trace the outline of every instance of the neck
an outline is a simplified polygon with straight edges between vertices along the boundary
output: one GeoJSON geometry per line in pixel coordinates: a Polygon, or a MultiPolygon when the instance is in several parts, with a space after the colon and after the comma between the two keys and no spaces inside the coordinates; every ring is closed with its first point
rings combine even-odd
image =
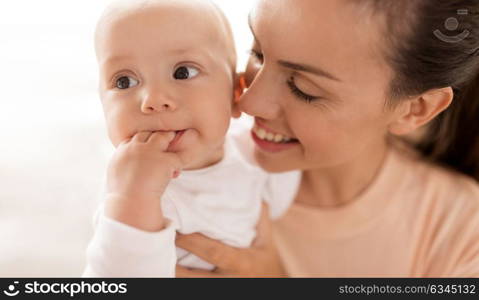
{"type": "Polygon", "coordinates": [[[386,142],[380,144],[381,145],[366,149],[350,160],[339,165],[328,168],[323,168],[304,171],[300,190],[297,202],[308,205],[320,207],[336,207],[341,206],[353,201],[370,186],[382,168],[388,149],[386,142]]]}

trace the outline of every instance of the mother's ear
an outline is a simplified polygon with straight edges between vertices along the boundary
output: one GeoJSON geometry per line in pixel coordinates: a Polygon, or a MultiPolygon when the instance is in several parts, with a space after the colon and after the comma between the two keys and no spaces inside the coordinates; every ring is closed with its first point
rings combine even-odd
{"type": "Polygon", "coordinates": [[[454,97],[454,93],[451,87],[431,90],[411,99],[403,100],[402,103],[398,104],[395,110],[398,114],[395,114],[393,122],[389,126],[389,133],[396,135],[405,135],[410,133],[429,122],[442,112],[447,109],[452,102],[454,97]]]}
{"type": "Polygon", "coordinates": [[[240,118],[242,113],[239,107],[239,103],[240,99],[246,88],[244,73],[240,73],[235,76],[234,91],[234,97],[232,105],[232,114],[233,118],[240,118]]]}

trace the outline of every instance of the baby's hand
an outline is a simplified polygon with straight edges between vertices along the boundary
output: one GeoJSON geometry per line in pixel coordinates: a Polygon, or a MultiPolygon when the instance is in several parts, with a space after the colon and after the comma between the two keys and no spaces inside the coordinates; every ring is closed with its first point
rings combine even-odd
{"type": "Polygon", "coordinates": [[[105,215],[118,221],[145,231],[158,231],[164,228],[165,222],[161,210],[161,204],[160,200],[170,180],[178,174],[181,167],[181,162],[177,154],[166,151],[169,145],[176,135],[172,132],[139,132],[130,140],[122,142],[118,147],[109,164],[107,178],[107,197],[105,205],[105,215]]]}

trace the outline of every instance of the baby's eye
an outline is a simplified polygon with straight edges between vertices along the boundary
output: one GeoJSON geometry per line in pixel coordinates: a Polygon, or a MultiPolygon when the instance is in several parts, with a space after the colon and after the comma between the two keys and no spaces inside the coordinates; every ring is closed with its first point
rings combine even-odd
{"type": "Polygon", "coordinates": [[[196,77],[199,73],[199,71],[197,68],[189,66],[180,66],[175,70],[173,75],[174,79],[179,80],[184,80],[196,77]]]}
{"type": "Polygon", "coordinates": [[[139,81],[131,77],[127,76],[121,76],[123,77],[119,77],[116,81],[116,87],[119,89],[127,89],[138,85],[139,83],[139,81]]]}

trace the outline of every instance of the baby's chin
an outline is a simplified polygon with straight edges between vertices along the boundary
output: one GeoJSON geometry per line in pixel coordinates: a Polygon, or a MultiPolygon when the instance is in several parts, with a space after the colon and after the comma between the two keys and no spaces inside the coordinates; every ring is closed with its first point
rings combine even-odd
{"type": "Polygon", "coordinates": [[[218,163],[223,159],[224,155],[224,139],[219,140],[215,143],[210,141],[206,142],[201,140],[197,134],[196,139],[192,137],[188,140],[185,139],[183,143],[174,151],[179,157],[184,167],[183,170],[196,170],[209,167],[218,163]]]}

